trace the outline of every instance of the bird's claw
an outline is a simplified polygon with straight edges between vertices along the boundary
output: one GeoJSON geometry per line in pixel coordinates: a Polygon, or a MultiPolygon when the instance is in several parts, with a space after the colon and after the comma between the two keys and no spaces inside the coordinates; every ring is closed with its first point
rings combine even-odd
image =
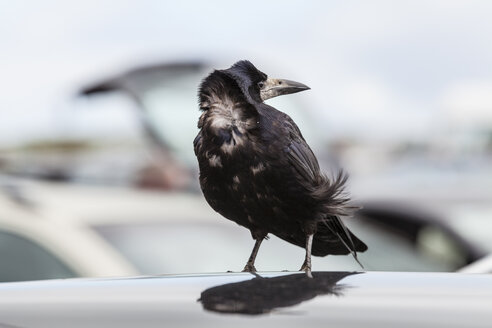
{"type": "Polygon", "coordinates": [[[301,267],[299,271],[304,271],[306,272],[306,276],[310,278],[313,278],[311,268],[311,263],[308,263],[306,260],[301,267]]]}

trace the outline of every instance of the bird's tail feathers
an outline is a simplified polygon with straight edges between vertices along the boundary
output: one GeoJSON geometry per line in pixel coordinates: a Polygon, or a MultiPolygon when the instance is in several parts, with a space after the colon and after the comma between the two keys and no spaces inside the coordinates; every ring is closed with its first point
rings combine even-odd
{"type": "MultiPolygon", "coordinates": [[[[364,267],[357,257],[357,252],[363,252],[367,250],[367,246],[352,233],[348,229],[338,216],[332,216],[322,221],[322,223],[331,233],[333,235],[337,236],[339,241],[342,243],[348,253],[350,253],[360,266],[363,270],[364,267]]],[[[321,241],[324,237],[320,234],[321,241]]]]}
{"type": "Polygon", "coordinates": [[[335,236],[338,238],[339,246],[339,253],[351,254],[363,269],[363,266],[358,259],[357,252],[364,252],[368,247],[352,233],[348,229],[340,218],[341,216],[346,217],[352,216],[361,207],[351,204],[349,195],[346,193],[345,188],[348,176],[342,169],[339,173],[331,178],[323,176],[313,192],[313,196],[319,199],[320,203],[322,216],[319,220],[318,227],[318,233],[314,236],[320,240],[319,246],[321,247],[324,243],[333,244],[334,240],[326,240],[323,242],[323,236],[330,236],[329,239],[335,236]],[[323,230],[327,230],[325,235],[323,230]]]}
{"type": "Polygon", "coordinates": [[[320,202],[319,202],[322,207],[320,210],[324,217],[329,216],[353,216],[354,212],[361,208],[350,203],[350,196],[345,192],[345,187],[348,177],[348,175],[342,170],[340,170],[337,175],[332,178],[331,179],[324,175],[320,175],[320,180],[312,192],[313,197],[317,198],[320,202]]]}

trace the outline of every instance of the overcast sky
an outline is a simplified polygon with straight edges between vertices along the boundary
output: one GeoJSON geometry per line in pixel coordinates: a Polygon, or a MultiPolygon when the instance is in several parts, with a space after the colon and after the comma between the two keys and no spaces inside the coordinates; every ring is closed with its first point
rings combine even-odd
{"type": "Polygon", "coordinates": [[[71,104],[70,97],[77,88],[100,77],[142,62],[183,58],[207,58],[227,66],[237,59],[249,58],[260,68],[275,76],[299,80],[311,86],[312,90],[296,97],[310,102],[334,133],[349,133],[365,131],[369,134],[419,135],[427,133],[444,121],[492,124],[492,1],[345,1],[163,1],[157,0],[119,1],[14,1],[0,0],[0,143],[17,142],[31,138],[51,136],[60,124],[60,113],[71,104]]]}

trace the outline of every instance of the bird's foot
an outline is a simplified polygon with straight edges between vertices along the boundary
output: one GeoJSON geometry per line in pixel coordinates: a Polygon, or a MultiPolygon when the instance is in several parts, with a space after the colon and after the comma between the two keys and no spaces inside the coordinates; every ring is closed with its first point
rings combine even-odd
{"type": "Polygon", "coordinates": [[[247,263],[242,271],[243,272],[252,272],[252,273],[257,271],[253,263],[247,263]]]}
{"type": "Polygon", "coordinates": [[[311,268],[311,262],[306,260],[301,267],[299,271],[304,271],[306,272],[306,276],[310,278],[313,278],[311,268]]]}
{"type": "Polygon", "coordinates": [[[306,253],[305,260],[300,270],[306,272],[306,276],[309,278],[313,278],[311,270],[311,256],[312,244],[314,236],[314,233],[311,233],[307,235],[305,249],[306,247],[306,253]]]}

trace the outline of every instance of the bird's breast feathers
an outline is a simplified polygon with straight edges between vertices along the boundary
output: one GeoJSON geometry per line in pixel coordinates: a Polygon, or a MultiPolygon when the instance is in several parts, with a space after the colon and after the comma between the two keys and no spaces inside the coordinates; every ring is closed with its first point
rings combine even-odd
{"type": "Polygon", "coordinates": [[[256,128],[259,123],[255,117],[245,115],[240,103],[235,103],[231,101],[223,101],[221,102],[212,103],[209,109],[203,113],[200,122],[202,130],[205,130],[210,139],[212,139],[214,144],[218,146],[221,152],[230,154],[235,150],[245,145],[251,139],[250,132],[252,129],[256,128]]]}

